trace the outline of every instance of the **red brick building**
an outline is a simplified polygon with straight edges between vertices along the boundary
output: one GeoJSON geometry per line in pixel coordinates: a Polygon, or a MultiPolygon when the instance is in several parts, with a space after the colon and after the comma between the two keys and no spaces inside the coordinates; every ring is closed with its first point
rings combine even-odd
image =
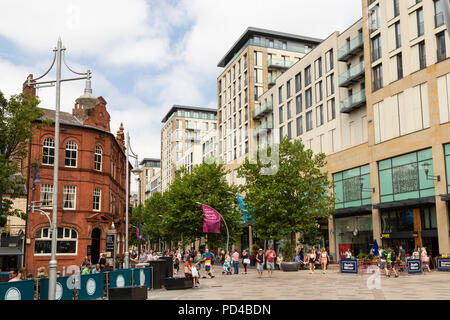
{"type": "MultiPolygon", "coordinates": [[[[114,222],[116,249],[116,257],[122,257],[125,249],[125,234],[126,160],[123,128],[122,124],[115,137],[110,131],[110,116],[106,108],[107,103],[103,97],[99,97],[99,105],[87,111],[81,106],[76,104],[72,113],[60,112],[59,168],[57,235],[57,270],[62,273],[62,269],[71,265],[81,265],[84,258],[90,253],[93,264],[98,261],[100,253],[106,251],[106,234],[112,230],[114,222]]],[[[39,163],[39,176],[42,183],[36,186],[34,197],[35,201],[39,201],[40,209],[52,215],[52,207],[54,148],[54,124],[35,131],[30,146],[30,163],[39,163]]],[[[48,219],[38,212],[29,212],[27,231],[25,265],[30,273],[35,274],[38,267],[44,266],[48,272],[51,246],[51,238],[48,219]]],[[[42,109],[45,114],[42,120],[55,118],[55,110],[42,109]]],[[[29,203],[31,206],[32,181],[30,181],[29,203]]],[[[24,88],[24,92],[35,94],[31,88],[24,88]]]]}

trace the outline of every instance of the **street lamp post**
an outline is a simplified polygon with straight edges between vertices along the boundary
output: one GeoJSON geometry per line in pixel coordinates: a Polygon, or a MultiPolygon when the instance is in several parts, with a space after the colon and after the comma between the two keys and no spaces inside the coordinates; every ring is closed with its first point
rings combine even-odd
{"type": "Polygon", "coordinates": [[[54,56],[53,61],[50,67],[44,75],[34,79],[29,77],[27,86],[37,88],[55,86],[56,90],[55,113],[55,143],[54,166],[53,183],[52,206],[52,216],[50,230],[52,238],[51,243],[51,256],[49,264],[49,300],[55,300],[56,292],[57,260],[56,262],[57,227],[58,179],[59,157],[59,141],[60,129],[59,120],[61,91],[61,82],[80,80],[86,80],[86,85],[84,94],[75,101],[87,108],[93,108],[98,104],[99,100],[92,95],[91,82],[91,71],[89,70],[85,73],[80,73],[73,70],[67,64],[64,51],[67,49],[62,46],[61,38],[59,38],[57,46],[54,50],[54,56]],[[71,73],[83,76],[81,77],[66,79],[61,79],[61,68],[62,60],[71,73]],[[56,60],[56,80],[35,82],[48,74],[53,67],[56,60]]]}
{"type": "Polygon", "coordinates": [[[141,250],[141,212],[141,180],[138,176],[137,180],[138,182],[138,204],[139,218],[138,227],[139,231],[138,244],[138,251],[140,254],[141,250]]]}
{"type": "MultiPolygon", "coordinates": [[[[223,221],[225,225],[227,233],[227,243],[226,245],[227,251],[228,253],[229,245],[229,231],[225,220],[221,214],[216,210],[213,208],[209,206],[207,207],[209,207],[214,210],[218,213],[220,217],[223,221]]],[[[206,205],[204,204],[199,202],[194,202],[197,204],[202,205],[208,206],[206,205]]]]}

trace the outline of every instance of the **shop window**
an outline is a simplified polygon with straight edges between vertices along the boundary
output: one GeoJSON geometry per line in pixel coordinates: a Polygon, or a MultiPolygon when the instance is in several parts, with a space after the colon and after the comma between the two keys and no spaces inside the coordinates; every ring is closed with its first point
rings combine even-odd
{"type": "MultiPolygon", "coordinates": [[[[61,227],[57,229],[57,254],[77,254],[77,243],[78,235],[76,230],[69,228],[63,228],[61,227]]],[[[40,255],[42,254],[47,255],[51,254],[51,233],[48,228],[43,228],[36,231],[35,236],[35,246],[34,251],[35,255],[40,255]]]]}
{"type": "Polygon", "coordinates": [[[421,208],[421,229],[424,230],[436,230],[437,228],[436,209],[434,206],[432,207],[421,208]]]}
{"type": "Polygon", "coordinates": [[[382,229],[382,233],[403,232],[414,232],[414,222],[413,209],[403,209],[401,210],[395,210],[384,212],[383,211],[381,215],[382,229]]]}
{"type": "Polygon", "coordinates": [[[351,207],[356,207],[371,204],[371,195],[370,168],[369,164],[364,166],[333,174],[333,180],[335,184],[335,188],[334,190],[336,199],[334,208],[339,209],[351,207]]]}

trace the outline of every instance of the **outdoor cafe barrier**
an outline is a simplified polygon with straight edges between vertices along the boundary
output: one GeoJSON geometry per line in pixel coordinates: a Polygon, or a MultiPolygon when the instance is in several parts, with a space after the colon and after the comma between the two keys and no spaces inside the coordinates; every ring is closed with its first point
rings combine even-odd
{"type": "MultiPolygon", "coordinates": [[[[151,267],[146,268],[124,269],[108,272],[103,272],[94,274],[57,277],[55,300],[89,300],[107,298],[107,288],[118,288],[128,286],[132,286],[136,287],[145,285],[149,290],[151,288],[153,272],[151,267]]],[[[48,300],[49,278],[38,279],[24,280],[12,282],[0,282],[0,300],[35,300],[48,300]]]]}
{"type": "Polygon", "coordinates": [[[422,264],[420,259],[408,259],[407,262],[407,266],[408,274],[421,274],[422,272],[422,264]]]}

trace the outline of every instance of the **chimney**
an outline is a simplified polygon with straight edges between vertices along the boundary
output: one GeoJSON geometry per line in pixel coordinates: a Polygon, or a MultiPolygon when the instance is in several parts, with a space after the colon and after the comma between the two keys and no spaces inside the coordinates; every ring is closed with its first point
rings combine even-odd
{"type": "Polygon", "coordinates": [[[124,152],[125,150],[125,140],[123,124],[122,122],[119,129],[117,132],[116,139],[119,145],[124,152]]]}
{"type": "MultiPolygon", "coordinates": [[[[23,93],[32,96],[36,96],[36,89],[34,87],[28,86],[28,82],[29,78],[31,80],[33,79],[33,75],[31,73],[27,78],[23,85],[23,93]]],[[[36,81],[31,81],[32,83],[36,81]]]]}
{"type": "Polygon", "coordinates": [[[72,111],[72,115],[74,116],[83,117],[85,115],[85,111],[82,105],[81,105],[77,103],[76,102],[72,111]]]}

